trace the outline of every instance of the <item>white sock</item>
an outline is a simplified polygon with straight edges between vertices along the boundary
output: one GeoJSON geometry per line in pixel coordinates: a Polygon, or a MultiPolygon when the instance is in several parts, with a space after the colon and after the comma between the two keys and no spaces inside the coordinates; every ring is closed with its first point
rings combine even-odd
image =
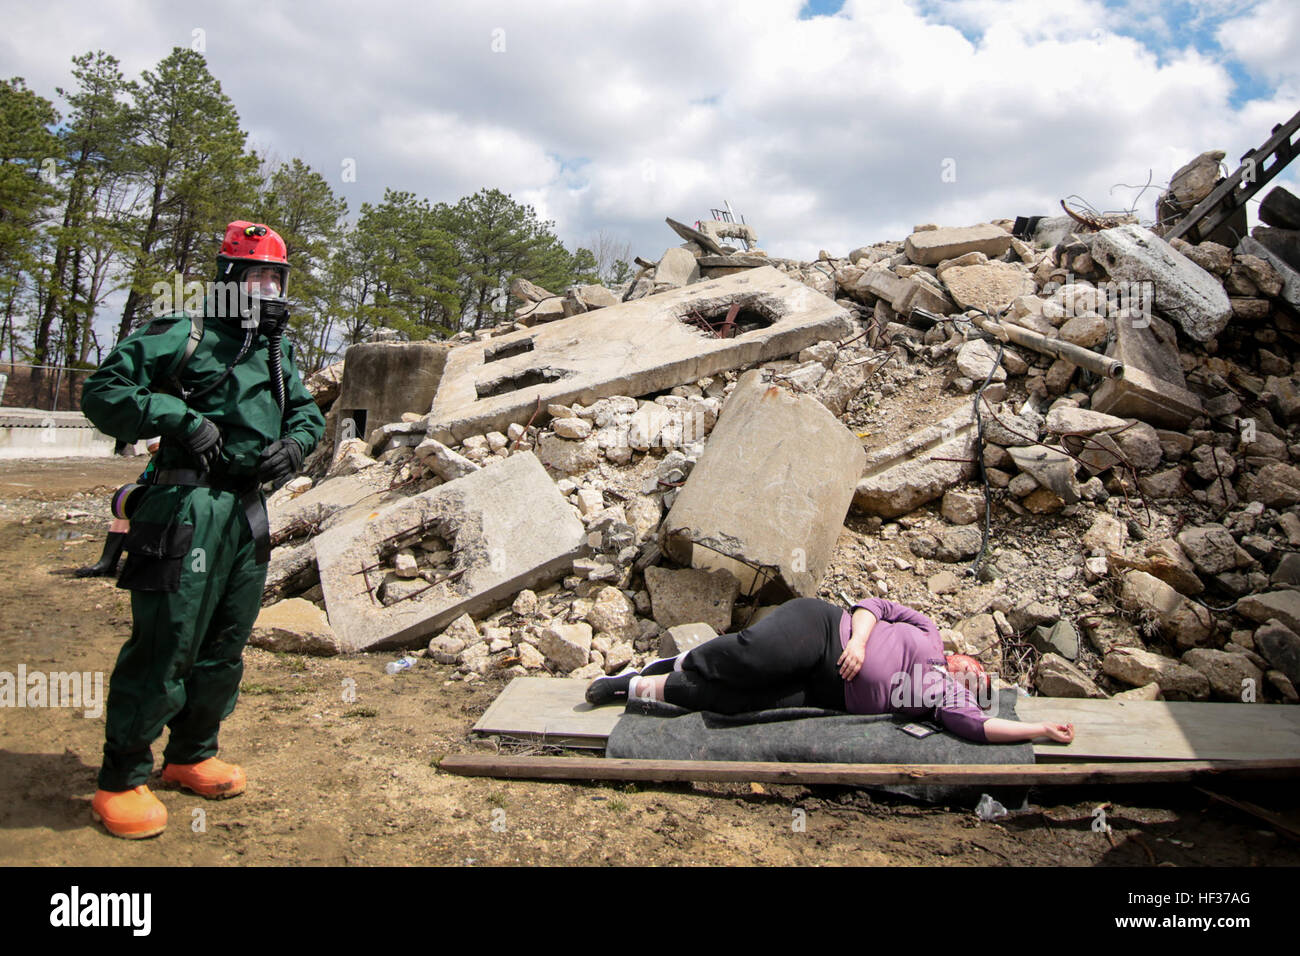
{"type": "Polygon", "coordinates": [[[680,672],[682,669],[683,661],[690,651],[688,648],[688,651],[684,652],[676,657],[674,664],[673,670],[680,672]]]}

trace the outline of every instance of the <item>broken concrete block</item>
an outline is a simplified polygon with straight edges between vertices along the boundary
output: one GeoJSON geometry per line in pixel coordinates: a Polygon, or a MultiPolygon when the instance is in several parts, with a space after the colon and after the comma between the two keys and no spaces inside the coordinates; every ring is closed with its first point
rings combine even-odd
{"type": "Polygon", "coordinates": [[[725,405],[704,451],[662,525],[660,538],[663,551],[679,563],[712,567],[712,556],[722,555],[750,568],[765,570],[791,596],[814,596],[838,538],[865,460],[859,440],[818,401],[765,382],[761,369],[743,374],[725,405]]]}
{"type": "Polygon", "coordinates": [[[1140,226],[1130,224],[1097,232],[1092,238],[1091,246],[1093,258],[1113,280],[1153,283],[1155,307],[1178,322],[1187,335],[1199,342],[1206,342],[1222,331],[1231,317],[1231,306],[1222,285],[1209,273],[1175,250],[1166,242],[1140,226]]]}
{"type": "Polygon", "coordinates": [[[1300,309],[1300,274],[1295,263],[1300,260],[1300,254],[1295,237],[1299,235],[1295,230],[1272,229],[1266,226],[1257,226],[1252,231],[1252,236],[1243,237],[1236,247],[1237,252],[1256,256],[1268,262],[1281,278],[1282,286],[1280,297],[1294,308],[1300,309]]]}
{"type": "Polygon", "coordinates": [[[1237,605],[1237,611],[1245,617],[1259,623],[1269,622],[1274,619],[1289,630],[1300,633],[1300,591],[1287,589],[1258,594],[1254,594],[1240,600],[1237,605]]]}
{"type": "Polygon", "coordinates": [[[1231,534],[1221,525],[1209,525],[1209,526],[1186,528],[1178,533],[1177,542],[1190,560],[1201,573],[1209,575],[1217,574],[1236,568],[1238,564],[1236,543],[1231,534]]]}
{"type": "Polygon", "coordinates": [[[989,262],[981,265],[959,266],[945,270],[942,279],[955,303],[962,309],[975,308],[994,313],[1006,308],[1017,297],[1034,294],[1035,286],[1033,275],[1020,265],[1001,262],[989,262]]]}
{"type": "Polygon", "coordinates": [[[441,442],[432,438],[426,438],[415,447],[415,454],[432,472],[445,481],[451,481],[465,476],[479,470],[481,466],[451,449],[441,442]]]}
{"type": "Polygon", "coordinates": [[[1215,633],[1214,625],[1206,608],[1192,602],[1163,581],[1142,571],[1130,570],[1124,573],[1121,581],[1120,600],[1121,604],[1157,626],[1163,636],[1172,641],[1181,649],[1206,645],[1215,633]]]}
{"type": "Polygon", "coordinates": [[[580,441],[571,440],[552,434],[544,434],[539,437],[536,452],[538,459],[547,467],[565,475],[580,475],[596,467],[601,458],[601,451],[598,439],[593,436],[580,441]]]}
{"type": "Polygon", "coordinates": [[[1047,653],[1040,659],[1035,672],[1035,686],[1041,696],[1063,698],[1103,698],[1106,696],[1095,683],[1067,660],[1054,653],[1047,653]]]}
{"type": "Polygon", "coordinates": [[[1254,638],[1255,644],[1261,654],[1272,666],[1280,671],[1294,684],[1300,685],[1300,637],[1292,630],[1276,619],[1270,619],[1255,631],[1254,638]]]}
{"type": "Polygon", "coordinates": [[[676,625],[703,622],[708,624],[718,632],[725,632],[730,624],[734,602],[739,593],[739,581],[727,570],[673,569],[652,566],[645,569],[646,584],[650,595],[654,620],[665,629],[676,625]]]}
{"type": "Polygon", "coordinates": [[[636,624],[635,605],[617,587],[607,586],[599,591],[591,608],[587,613],[585,619],[597,632],[610,632],[623,633],[626,628],[636,624]]]}
{"type": "Polygon", "coordinates": [[[976,339],[964,343],[958,350],[956,360],[958,370],[974,382],[982,384],[992,371],[992,382],[1006,381],[1007,371],[997,364],[998,351],[988,342],[981,339],[976,339]]]}
{"type": "Polygon", "coordinates": [[[919,265],[936,265],[947,259],[952,259],[970,252],[981,252],[990,258],[995,258],[1005,253],[1010,246],[1011,238],[1009,233],[997,226],[986,223],[965,227],[938,228],[921,232],[915,232],[905,240],[904,251],[910,260],[919,265]]]}
{"type": "Polygon", "coordinates": [[[1072,504],[1081,500],[1075,474],[1076,462],[1061,450],[1042,445],[1007,448],[1018,469],[1030,476],[1042,487],[1050,490],[1066,504],[1072,504]]]}
{"type": "Polygon", "coordinates": [[[700,272],[697,260],[689,251],[678,247],[666,249],[656,267],[654,278],[657,284],[666,284],[671,287],[679,287],[699,281],[700,272]]]}
{"type": "Polygon", "coordinates": [[[941,513],[944,519],[956,525],[965,525],[973,523],[984,515],[986,508],[986,502],[983,494],[952,489],[944,493],[941,506],[941,513]]]}
{"type": "Polygon", "coordinates": [[[319,575],[315,560],[314,544],[310,539],[297,546],[280,545],[273,548],[268,565],[266,581],[262,596],[262,605],[269,605],[289,595],[299,593],[319,582],[319,575]]]}
{"type": "Polygon", "coordinates": [[[1124,377],[1119,379],[1106,379],[1093,394],[1091,403],[1094,410],[1129,418],[1137,418],[1154,425],[1177,429],[1184,428],[1205,412],[1200,398],[1190,391],[1154,377],[1139,368],[1126,366],[1124,377]]]}
{"type": "Polygon", "coordinates": [[[856,330],[847,309],[769,266],[725,278],[704,282],[492,339],[489,343],[453,348],[430,414],[430,436],[450,445],[469,436],[528,422],[539,402],[591,405],[604,396],[649,394],[696,381],[722,371],[793,354],[822,340],[842,338],[856,330]],[[740,305],[732,336],[716,338],[692,323],[694,313],[720,327],[732,305],[740,305]]]}
{"type": "Polygon", "coordinates": [[[555,625],[543,629],[538,639],[537,649],[561,671],[573,671],[586,665],[590,655],[592,639],[592,627],[583,621],[572,625],[555,625]]]}
{"type": "Polygon", "coordinates": [[[1117,647],[1106,654],[1102,661],[1102,669],[1108,676],[1134,687],[1143,687],[1152,683],[1158,684],[1164,696],[1172,700],[1206,700],[1210,694],[1210,684],[1205,675],[1193,668],[1172,659],[1140,648],[1130,647],[1117,647]]]}
{"type": "Polygon", "coordinates": [[[327,530],[314,540],[322,587],[333,627],[346,650],[415,647],[462,614],[483,615],[511,601],[522,589],[547,584],[568,572],[581,549],[583,525],[534,455],[523,452],[460,479],[384,507],[377,514],[327,530]],[[433,584],[406,600],[383,606],[374,592],[380,583],[375,566],[399,549],[434,532],[451,546],[454,578],[433,584]]]}
{"type": "Polygon", "coordinates": [[[661,657],[676,657],[718,636],[714,628],[705,623],[690,623],[676,625],[661,632],[658,652],[661,657]]]}
{"type": "Polygon", "coordinates": [[[1281,462],[1273,462],[1262,467],[1256,472],[1243,479],[1243,489],[1248,498],[1262,503],[1268,508],[1284,508],[1300,502],[1300,469],[1281,462]]]}
{"type": "Polygon", "coordinates": [[[338,654],[341,648],[324,611],[311,602],[298,598],[291,598],[263,608],[253,626],[250,642],[253,646],[279,652],[329,656],[338,654]]]}
{"type": "Polygon", "coordinates": [[[1047,430],[1057,435],[1074,434],[1089,436],[1110,429],[1122,429],[1128,424],[1124,419],[1093,410],[1063,405],[1056,405],[1049,410],[1046,420],[1047,430]]]}
{"type": "Polygon", "coordinates": [[[853,508],[887,518],[899,517],[939,497],[952,486],[970,478],[974,472],[975,425],[969,408],[964,404],[958,410],[894,443],[867,453],[862,475],[853,497],[853,508]]]}
{"type": "Polygon", "coordinates": [[[1264,672],[1253,664],[1244,654],[1227,652],[1208,648],[1195,648],[1183,654],[1182,662],[1202,673],[1209,682],[1212,696],[1220,700],[1238,702],[1244,701],[1248,688],[1257,695],[1263,680],[1264,672]]]}
{"type": "Polygon", "coordinates": [[[347,475],[336,477],[323,481],[296,498],[280,501],[276,507],[268,507],[268,519],[273,543],[308,534],[314,534],[351,518],[354,508],[374,505],[405,496],[401,491],[389,493],[393,473],[387,468],[370,468],[347,475]]]}

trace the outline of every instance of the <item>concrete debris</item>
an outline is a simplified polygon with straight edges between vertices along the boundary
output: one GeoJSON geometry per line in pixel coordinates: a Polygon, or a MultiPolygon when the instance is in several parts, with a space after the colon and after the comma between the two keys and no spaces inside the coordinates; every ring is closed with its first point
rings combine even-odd
{"type": "Polygon", "coordinates": [[[450,445],[490,430],[502,431],[511,423],[527,424],[541,406],[578,401],[589,405],[604,396],[655,393],[744,365],[795,353],[822,340],[846,337],[854,331],[847,310],[773,268],[765,267],[726,278],[700,283],[493,339],[489,348],[463,347],[452,350],[430,413],[430,436],[450,445]],[[693,324],[696,315],[721,327],[733,305],[739,305],[732,337],[716,337],[693,324]],[[654,349],[643,348],[646,341],[654,341],[654,349]]]}
{"type": "Polygon", "coordinates": [[[338,654],[342,648],[331,627],[325,612],[309,601],[299,598],[290,598],[263,608],[254,624],[250,639],[251,645],[278,652],[330,656],[338,654]]]}
{"type": "Polygon", "coordinates": [[[1184,332],[1198,342],[1207,342],[1224,329],[1232,315],[1232,309],[1222,285],[1210,274],[1146,229],[1136,225],[1126,225],[1097,233],[1092,239],[1092,256],[1113,280],[1124,282],[1150,282],[1154,288],[1154,305],[1177,321],[1184,332]]]}
{"type": "Polygon", "coordinates": [[[747,593],[775,584],[783,597],[814,596],[833,550],[866,459],[858,439],[813,398],[796,395],[765,380],[760,370],[743,374],[721,412],[706,449],[676,499],[661,529],[662,551],[682,565],[711,567],[719,556],[730,559],[722,565],[737,575],[747,593]]]}
{"type": "Polygon", "coordinates": [[[520,590],[552,581],[568,571],[581,546],[583,528],[534,455],[524,454],[386,507],[373,516],[323,532],[315,541],[322,588],[334,629],[348,650],[415,647],[459,615],[484,613],[510,601],[520,590]],[[432,532],[448,544],[456,576],[439,576],[421,584],[422,590],[385,606],[378,591],[384,582],[380,570],[395,542],[426,538],[432,532]]]}
{"type": "Polygon", "coordinates": [[[908,237],[904,245],[904,250],[909,260],[919,265],[936,265],[945,260],[953,259],[970,252],[980,252],[990,258],[1000,257],[1010,248],[1011,238],[1010,233],[1000,227],[985,223],[973,226],[956,228],[938,228],[914,233],[908,237]]]}
{"type": "Polygon", "coordinates": [[[707,570],[688,568],[678,570],[655,567],[646,568],[645,579],[652,605],[654,621],[663,628],[670,628],[680,624],[706,623],[720,634],[730,629],[733,605],[740,591],[740,583],[730,572],[721,569],[707,570]]]}
{"type": "MultiPolygon", "coordinates": [[[[1011,238],[1011,220],[956,228],[920,227],[903,241],[877,242],[807,263],[768,255],[743,223],[670,224],[681,240],[616,289],[576,284],[555,295],[520,278],[511,284],[516,320],[435,343],[367,342],[311,380],[329,432],[301,481],[269,498],[274,545],[265,602],[302,620],[254,639],[303,653],[419,646],[456,677],[614,674],[747,626],[789,595],[887,596],[935,616],[949,649],[976,655],[1004,679],[1047,696],[1242,701],[1243,683],[1265,702],[1296,702],[1300,669],[1300,407],[1298,229],[1285,198],[1273,201],[1273,221],[1231,247],[1215,241],[1168,243],[1117,216],[1088,227],[1068,215],[1041,219],[1011,238]]],[[[1211,152],[1179,172],[1165,203],[1186,203],[1216,175],[1211,152]]]]}
{"type": "Polygon", "coordinates": [[[974,472],[975,427],[969,408],[963,404],[960,409],[894,443],[874,451],[868,451],[861,478],[854,493],[853,506],[857,510],[887,518],[900,516],[942,496],[946,490],[972,476],[974,472]]]}
{"type": "Polygon", "coordinates": [[[661,634],[658,652],[661,657],[676,657],[716,637],[717,633],[711,626],[705,623],[676,624],[665,629],[661,634]]]}

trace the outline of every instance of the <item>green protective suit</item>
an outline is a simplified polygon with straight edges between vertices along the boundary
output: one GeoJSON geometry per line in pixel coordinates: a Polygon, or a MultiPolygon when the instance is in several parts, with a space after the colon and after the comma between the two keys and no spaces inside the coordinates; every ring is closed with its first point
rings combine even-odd
{"type": "MultiPolygon", "coordinates": [[[[190,764],[216,755],[219,724],[234,708],[243,671],[242,653],[259,610],[267,566],[258,562],[246,509],[266,508],[255,479],[260,454],[280,437],[293,438],[307,455],[323,435],[325,420],[301,381],[287,337],[281,345],[287,407],[282,418],[269,379],[268,339],[258,333],[248,353],[215,390],[193,397],[193,405],[164,391],[169,371],[184,352],[192,322],[183,314],[161,318],[122,341],[84,384],[82,410],[100,431],[125,442],[160,434],[164,438],[155,459],[156,475],[195,467],[178,439],[197,429],[203,417],[218,425],[224,440],[223,461],[210,473],[214,487],[159,483],[146,489],[132,517],[119,586],[132,589],[133,628],[112,673],[107,705],[105,755],[98,787],[117,792],[145,783],[154,767],[151,746],[166,726],[171,729],[163,760],[168,763],[190,764]]],[[[186,391],[199,392],[218,379],[238,354],[244,333],[236,320],[205,317],[203,338],[178,378],[186,391]]]]}

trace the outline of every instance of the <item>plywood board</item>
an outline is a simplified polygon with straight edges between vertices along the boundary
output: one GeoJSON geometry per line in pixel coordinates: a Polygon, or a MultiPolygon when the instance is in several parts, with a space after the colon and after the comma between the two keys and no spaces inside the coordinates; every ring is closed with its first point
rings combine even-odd
{"type": "MultiPolygon", "coordinates": [[[[1263,704],[1019,698],[1016,704],[1018,716],[1025,721],[1073,722],[1077,736],[1070,745],[1035,743],[1034,752],[1037,760],[1295,760],[1300,757],[1300,707],[1263,704]]],[[[585,702],[586,680],[542,678],[515,678],[474,726],[475,731],[567,746],[601,749],[624,710],[622,704],[593,708],[585,702]]]]}
{"type": "Polygon", "coordinates": [[[603,749],[614,725],[624,712],[623,703],[594,707],[585,701],[585,692],[590,682],[586,680],[536,677],[520,677],[514,679],[489,707],[473,728],[477,734],[492,734],[569,747],[603,749]]]}
{"type": "Polygon", "coordinates": [[[1300,707],[1266,704],[1062,699],[1037,697],[1017,699],[1017,713],[1022,721],[1074,723],[1076,739],[1069,745],[1037,742],[1034,747],[1037,759],[1241,760],[1293,759],[1300,755],[1300,707]]]}

